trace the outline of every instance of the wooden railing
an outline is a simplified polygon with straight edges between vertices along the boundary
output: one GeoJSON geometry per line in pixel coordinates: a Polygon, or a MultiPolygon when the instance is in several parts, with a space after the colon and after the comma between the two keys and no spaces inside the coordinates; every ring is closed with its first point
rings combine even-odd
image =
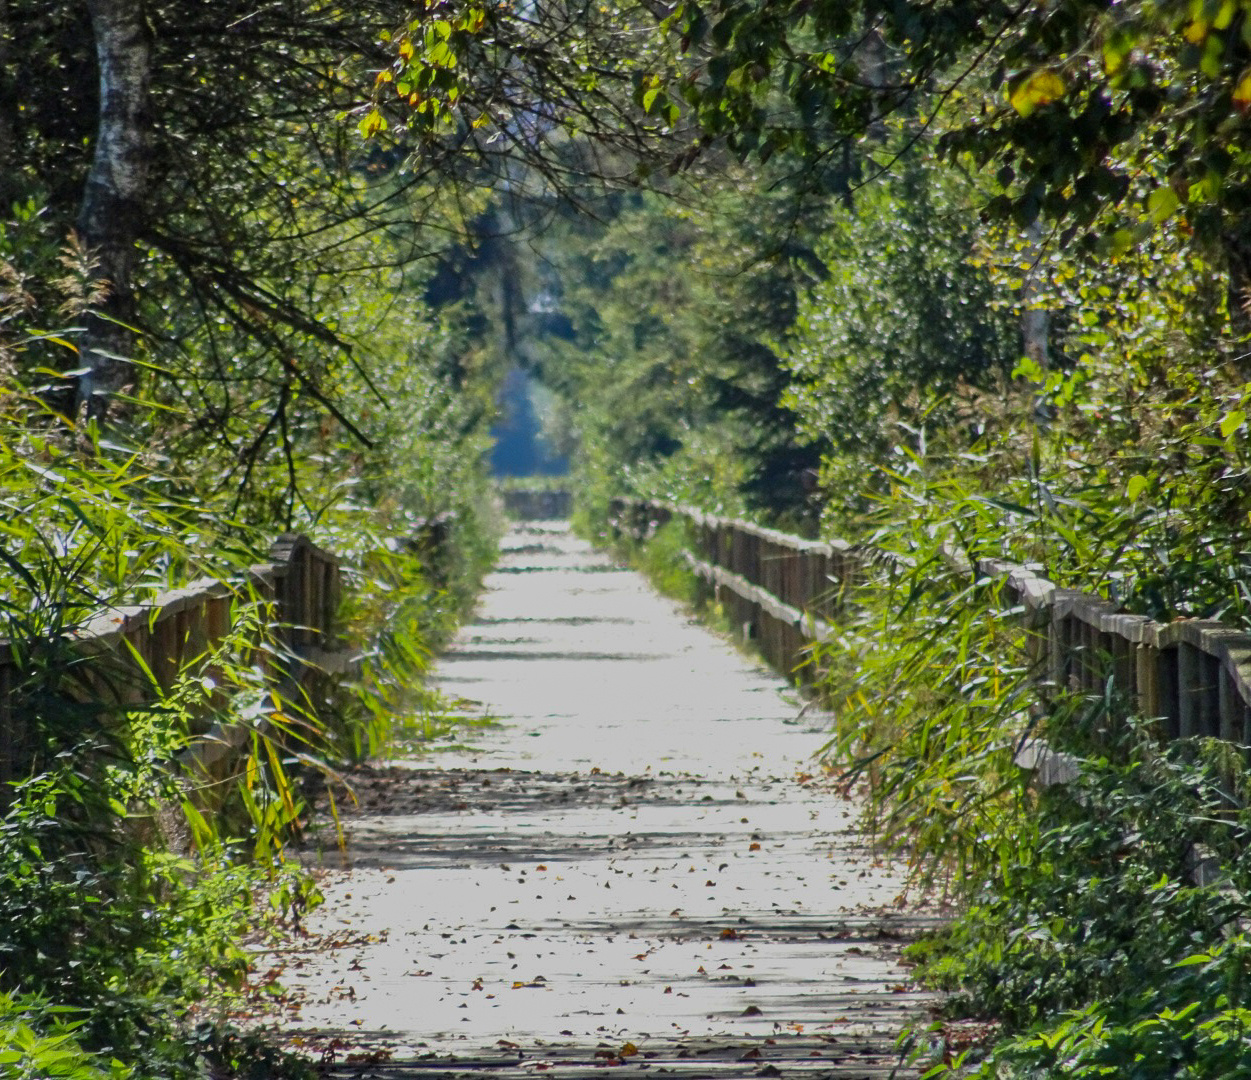
{"type": "MultiPolygon", "coordinates": [[[[999,559],[985,559],[968,566],[953,552],[953,566],[1001,588],[987,590],[1022,615],[1032,672],[1043,697],[1058,689],[1101,693],[1110,681],[1140,716],[1160,720],[1166,737],[1207,735],[1251,745],[1251,635],[1219,622],[1192,618],[1162,624],[1144,616],[1123,613],[1104,598],[1057,586],[1026,567],[999,559]]],[[[692,542],[686,557],[695,572],[709,582],[733,621],[755,640],[766,658],[780,670],[803,677],[810,668],[801,665],[807,645],[826,636],[831,621],[853,587],[866,578],[869,567],[893,560],[887,553],[838,541],[812,542],[742,521],[703,514],[687,507],[618,498],[610,506],[611,522],[623,534],[642,539],[669,520],[682,519],[692,542]]]]}
{"type": "MultiPolygon", "coordinates": [[[[141,604],[108,608],[75,629],[65,642],[76,656],[91,658],[87,665],[76,665],[76,682],[98,695],[104,710],[142,704],[154,697],[153,681],[168,690],[188,663],[209,653],[233,632],[246,609],[259,607],[263,632],[249,644],[251,662],[281,699],[298,702],[314,679],[349,674],[360,660],[339,635],[338,617],[343,581],[341,559],[299,534],[284,534],[270,547],[270,560],[229,579],[205,578],[141,604]]],[[[9,644],[0,640],[0,782],[19,776],[30,761],[29,739],[17,701],[25,675],[9,644]]],[[[180,758],[189,767],[210,771],[234,755],[250,737],[251,729],[239,725],[215,723],[198,732],[180,758]]],[[[402,544],[436,569],[450,540],[451,515],[445,514],[424,521],[402,544]]]]}

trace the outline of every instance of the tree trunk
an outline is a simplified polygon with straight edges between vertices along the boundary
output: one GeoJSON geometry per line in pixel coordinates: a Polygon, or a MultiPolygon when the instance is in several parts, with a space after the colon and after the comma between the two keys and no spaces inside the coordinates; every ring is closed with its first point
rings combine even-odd
{"type": "Polygon", "coordinates": [[[134,348],[134,314],[133,275],[137,259],[136,242],[142,228],[149,173],[149,88],[152,50],[140,0],[86,0],[93,27],[99,73],[99,127],[78,221],[79,238],[98,262],[97,277],[107,283],[107,296],[97,312],[89,318],[83,343],[77,398],[78,409],[85,407],[87,416],[103,423],[111,395],[127,384],[130,369],[127,360],[134,348]]]}
{"type": "Polygon", "coordinates": [[[1035,362],[1042,371],[1049,370],[1050,311],[1035,306],[1043,288],[1041,278],[1045,271],[1042,261],[1043,249],[1043,235],[1041,223],[1036,220],[1026,231],[1026,252],[1032,266],[1026,273],[1020,297],[1023,310],[1020,323],[1025,355],[1035,362]]]}
{"type": "Polygon", "coordinates": [[[8,0],[0,0],[0,213],[8,215],[17,192],[11,179],[16,175],[15,130],[17,115],[17,91],[13,68],[13,34],[8,0]]]}

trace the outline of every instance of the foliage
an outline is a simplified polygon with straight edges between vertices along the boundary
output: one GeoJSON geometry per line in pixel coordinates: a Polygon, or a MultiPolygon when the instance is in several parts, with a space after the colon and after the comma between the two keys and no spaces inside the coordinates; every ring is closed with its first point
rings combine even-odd
{"type": "MultiPolygon", "coordinates": [[[[1028,681],[1027,640],[990,583],[969,569],[987,555],[1027,563],[1060,584],[1097,592],[1160,619],[1202,614],[1245,621],[1246,421],[1244,363],[1220,278],[1183,232],[1164,222],[1136,249],[1097,259],[1040,245],[1036,237],[946,220],[942,209],[962,204],[964,184],[940,175],[921,188],[933,204],[899,204],[898,189],[860,195],[834,240],[816,249],[831,270],[780,352],[795,375],[788,398],[814,437],[825,438],[823,530],[877,551],[829,639],[810,651],[819,689],[836,713],[830,756],[870,782],[870,820],[883,837],[909,851],[920,879],[940,883],[969,909],[946,942],[925,954],[924,975],[960,992],[964,1010],[1005,1020],[1010,1031],[983,1069],[985,1076],[1096,1075],[1133,1067],[1145,1075],[1234,1075],[1246,1066],[1241,984],[1245,966],[1245,770],[1234,749],[1182,745],[1161,753],[1131,724],[1135,740],[1109,747],[1094,740],[1108,709],[1124,712],[1114,685],[1100,698],[1053,701],[1053,712],[1041,714],[1028,681]],[[1072,790],[1034,794],[1012,757],[1027,733],[1084,758],[1086,775],[1072,790]],[[1013,364],[1013,320],[1042,310],[1050,317],[1044,348],[1013,364]],[[1197,887],[1189,879],[1196,853],[1216,856],[1230,875],[1228,888],[1197,887]],[[891,243],[915,205],[922,244],[891,243]],[[884,273],[858,266],[869,241],[886,255],[884,273]],[[918,278],[942,283],[937,295],[908,288],[918,278]],[[930,337],[948,344],[927,353],[930,337]]],[[[934,1076],[977,1064],[965,1056],[936,1065],[934,1076]]]]}
{"type": "MultiPolygon", "coordinates": [[[[246,990],[248,956],[238,943],[267,920],[297,915],[318,898],[309,881],[283,861],[283,850],[306,816],[298,777],[311,771],[333,776],[333,762],[381,737],[368,715],[348,715],[337,728],[319,695],[278,704],[267,672],[286,663],[265,629],[271,613],[241,586],[232,615],[233,632],[202,656],[191,657],[173,685],[163,688],[137,663],[104,664],[77,649],[72,634],[103,607],[139,601],[204,574],[227,577],[262,558],[269,538],[285,525],[300,525],[359,564],[355,610],[347,622],[353,646],[418,660],[470,597],[492,544],[481,458],[482,392],[452,395],[437,364],[459,348],[436,318],[399,326],[412,335],[396,353],[431,346],[427,363],[387,367],[388,390],[411,403],[406,412],[378,409],[361,419],[386,440],[377,455],[350,448],[331,424],[292,432],[302,458],[262,456],[244,464],[246,486],[220,485],[208,451],[180,465],[166,452],[180,435],[159,403],[131,399],[125,429],[77,428],[19,381],[40,349],[71,346],[80,332],[73,321],[92,301],[80,251],[64,255],[70,279],[39,298],[24,273],[5,263],[10,286],[1,348],[9,370],[0,387],[0,638],[15,675],[4,709],[21,724],[5,733],[12,752],[0,830],[0,990],[39,997],[51,1010],[15,1025],[4,1051],[42,1053],[65,1034],[55,1018],[70,1017],[83,1066],[143,1076],[191,1076],[219,1066],[271,1075],[302,1069],[259,1041],[232,1036],[220,1023],[221,998],[246,990]],[[206,731],[235,731],[245,736],[233,768],[186,774],[177,763],[206,731]],[[418,525],[434,512],[455,509],[456,555],[439,556],[428,546],[386,557],[387,543],[421,540],[418,525]],[[68,328],[47,331],[37,322],[63,297],[68,328]],[[192,1008],[211,1018],[202,1038],[191,1038],[192,1008]],[[276,471],[294,482],[266,490],[276,471]]],[[[366,685],[351,688],[361,701],[388,701],[420,676],[418,664],[379,664],[366,685]]],[[[344,386],[342,401],[366,389],[344,386]]]]}
{"type": "MultiPolygon", "coordinates": [[[[12,783],[0,821],[0,979],[6,992],[40,995],[49,1005],[48,1017],[73,1016],[75,1043],[104,1062],[117,1059],[138,1076],[194,1076],[201,1051],[188,1041],[183,1027],[188,1008],[245,983],[249,959],[239,942],[256,924],[255,894],[264,887],[305,904],[312,894],[298,876],[276,860],[283,819],[262,813],[261,807],[282,805],[285,774],[275,754],[274,736],[262,737],[242,766],[251,779],[243,796],[252,811],[245,848],[267,856],[244,864],[235,857],[246,841],[217,837],[209,819],[188,803],[185,782],[170,761],[188,740],[187,695],[176,692],[167,702],[135,708],[128,719],[99,690],[99,676],[89,676],[68,639],[50,634],[25,664],[6,704],[22,722],[15,743],[30,748],[35,767],[12,783]],[[184,804],[201,846],[196,860],[171,854],[165,847],[180,804],[184,804]]],[[[5,1050],[21,1051],[25,1034],[15,1028],[5,1050]]],[[[203,676],[193,671],[187,681],[202,685],[203,676]]]]}
{"type": "Polygon", "coordinates": [[[614,549],[643,573],[659,592],[678,601],[688,608],[705,610],[705,614],[713,614],[707,604],[709,594],[706,585],[694,573],[683,558],[683,552],[690,549],[685,528],[680,519],[675,519],[662,525],[642,542],[625,536],[616,536],[614,542],[614,549]]]}
{"type": "Polygon", "coordinates": [[[921,458],[912,458],[917,474],[885,473],[897,489],[880,500],[874,529],[864,535],[871,552],[864,579],[849,594],[850,602],[826,640],[813,646],[809,661],[817,670],[816,688],[835,714],[834,736],[824,751],[835,761],[871,778],[871,820],[886,842],[906,849],[921,878],[943,877],[959,891],[962,882],[992,866],[1010,865],[1022,830],[1028,830],[1021,776],[1012,763],[1017,744],[1028,728],[1032,692],[1029,664],[1015,616],[1000,603],[995,586],[970,574],[953,547],[952,537],[973,534],[989,508],[974,494],[965,494],[944,478],[925,477],[921,458]]]}
{"type": "Polygon", "coordinates": [[[924,4],[719,0],[713,4],[679,3],[664,23],[678,48],[697,62],[665,72],[662,87],[685,104],[703,132],[726,140],[737,153],[767,161],[778,152],[792,155],[827,190],[841,190],[891,162],[898,150],[888,146],[865,160],[848,152],[886,116],[915,117],[918,130],[946,128],[942,148],[953,157],[965,153],[980,167],[996,165],[1007,191],[987,203],[986,212],[1028,228],[1042,214],[1068,225],[1062,244],[1077,238],[1091,251],[1120,254],[1177,214],[1183,217],[1202,247],[1229,266],[1236,288],[1245,282],[1245,197],[1247,160],[1242,145],[1250,87],[1247,9],[1237,2],[1173,0],[1112,5],[1077,0],[1013,5],[994,0],[924,4]],[[771,94],[781,93],[794,107],[784,113],[767,107],[771,94]]]}
{"type": "Polygon", "coordinates": [[[1114,761],[1088,756],[1077,782],[1044,792],[1036,809],[1038,830],[1022,834],[1019,858],[1000,874],[985,878],[968,910],[942,939],[913,950],[926,976],[955,992],[954,1009],[1003,1017],[1017,1033],[996,1046],[978,1076],[1107,1075],[1109,1069],[1143,1077],[1236,1075],[1248,1065],[1243,999],[1248,947],[1242,927],[1246,918],[1248,825],[1245,775],[1240,763],[1220,744],[1175,743],[1162,753],[1132,729],[1114,761]],[[1195,885],[1192,877],[1197,861],[1219,861],[1224,876],[1214,884],[1195,885]]]}
{"type": "Polygon", "coordinates": [[[1209,263],[1185,251],[1182,239],[1165,233],[1143,251],[1101,263],[1096,273],[1086,261],[1052,256],[1042,301],[1066,313],[1069,322],[1056,337],[1054,370],[1023,362],[1019,370],[1037,387],[1043,420],[1030,452],[1032,477],[1015,485],[1016,493],[1035,502],[1033,540],[1014,544],[1023,558],[1040,558],[1057,579],[1080,581],[1137,610],[1165,619],[1181,615],[1245,618],[1240,553],[1246,546],[1247,506],[1240,481],[1247,468],[1243,376],[1227,308],[1209,263]]]}
{"type": "Polygon", "coordinates": [[[670,64],[671,50],[658,31],[656,10],[635,2],[588,5],[558,1],[523,9],[456,0],[420,5],[381,40],[391,59],[374,77],[370,102],[360,110],[359,130],[366,138],[389,139],[401,132],[400,146],[416,145],[412,157],[429,167],[451,161],[455,169],[480,178],[507,179],[513,195],[581,197],[586,179],[614,188],[633,183],[665,164],[671,172],[690,162],[690,146],[675,136],[678,108],[656,74],[670,64]]]}
{"type": "MultiPolygon", "coordinates": [[[[492,525],[482,463],[496,380],[519,360],[559,392],[590,519],[617,493],[666,497],[867,542],[886,551],[834,639],[812,651],[822,687],[840,709],[832,750],[873,779],[876,822],[964,892],[988,888],[969,929],[969,986],[1018,1024],[1044,1024],[1057,1008],[1079,1012],[1001,1052],[1025,1068],[1087,1067],[1134,1048],[1195,1070],[1238,1063],[1240,1019],[1214,988],[1246,959],[1220,900],[1180,885],[1175,852],[1192,819],[1167,827],[1142,778],[1224,822],[1200,774],[1129,749],[1082,796],[1118,826],[1071,817],[1056,795],[1036,836],[1011,749],[1028,726],[1020,638],[961,560],[1002,555],[1161,619],[1198,614],[1247,621],[1248,439],[1245,288],[1251,277],[1245,132],[1251,99],[1251,10],[1233,0],[882,3],[740,0],[648,5],[330,4],[149,2],[151,193],[123,246],[137,292],[131,386],[106,433],[68,423],[65,392],[90,354],[87,331],[117,298],[100,281],[103,254],[63,240],[79,212],[100,111],[87,6],[14,1],[1,14],[0,88],[0,593],[32,723],[32,769],[15,790],[0,855],[22,917],[9,930],[24,995],[11,999],[38,1037],[100,1050],[109,1016],[148,1054],[138,1071],[178,1071],[171,1002],[199,994],[204,971],[229,978],[236,958],[209,941],[233,918],[231,857],[245,850],[267,867],[302,814],[291,771],[374,750],[487,556],[492,525]],[[305,529],[355,563],[349,632],[367,656],[355,707],[332,732],[314,722],[323,691],[275,713],[240,640],[209,659],[236,692],[229,707],[196,669],[155,709],[118,713],[62,649],[63,636],[97,606],[255,560],[274,528],[305,529]],[[230,833],[218,836],[189,801],[201,870],[166,861],[128,831],[170,795],[168,757],[206,713],[251,733],[230,833]],[[454,509],[454,561],[419,550],[423,521],[454,509]],[[37,944],[62,926],[85,962],[63,972],[37,944]],[[194,960],[161,983],[151,958],[175,948],[194,960]],[[186,902],[198,918],[152,927],[150,913],[186,902]],[[1111,980],[1143,969],[1158,988],[1125,995],[1111,980]],[[1004,919],[1020,918],[1037,932],[1004,945],[1004,919]],[[1114,846],[1129,830],[1148,838],[1143,859],[1114,846]],[[1155,949],[1123,944],[1118,917],[1155,949]],[[1028,979],[1014,982],[999,962],[1009,952],[1028,979]],[[750,171],[724,161],[720,147],[754,161],[750,171]],[[412,269],[424,254],[438,254],[437,273],[412,269]]],[[[644,557],[678,589],[689,588],[668,528],[644,557]]],[[[1088,702],[1041,725],[1082,753],[1088,702]]]]}
{"type": "MultiPolygon", "coordinates": [[[[342,324],[365,288],[373,292],[368,307],[401,283],[399,272],[444,247],[447,229],[474,216],[479,204],[469,192],[440,196],[438,178],[396,175],[394,159],[364,146],[339,116],[358,102],[361,72],[385,61],[377,38],[407,10],[387,0],[343,10],[320,1],[294,10],[284,3],[198,5],[172,0],[142,5],[146,95],[142,112],[152,120],[141,134],[145,194],[115,227],[131,234],[132,280],[102,291],[100,301],[110,312],[119,292],[135,292],[127,318],[137,332],[123,360],[143,396],[156,397],[185,415],[178,431],[183,455],[216,445],[234,459],[225,476],[238,481],[260,454],[293,449],[293,429],[332,417],[350,431],[352,410],[337,399],[344,376],[368,376],[372,357],[342,324]]],[[[101,115],[90,4],[49,5],[23,0],[5,9],[0,35],[23,46],[4,49],[0,70],[5,92],[0,115],[0,216],[31,202],[41,208],[38,226],[55,248],[72,229],[85,229],[81,209],[101,115]]],[[[42,365],[57,372],[62,407],[85,357],[60,347],[42,349],[42,365]]],[[[31,266],[25,270],[48,292],[50,279],[31,266]]],[[[102,250],[109,238],[92,236],[102,250]]]]}
{"type": "Polygon", "coordinates": [[[435,648],[448,638],[474,598],[475,587],[487,569],[491,550],[473,551],[469,526],[452,532],[451,544],[467,533],[464,547],[438,553],[419,541],[409,550],[391,551],[379,546],[368,552],[353,580],[345,623],[363,645],[359,674],[337,688],[324,710],[338,717],[331,731],[335,759],[358,762],[399,753],[413,754],[464,725],[491,722],[457,714],[457,704],[423,682],[435,648]]]}
{"type": "Polygon", "coordinates": [[[17,1078],[37,1077],[62,1078],[66,1080],[127,1080],[134,1071],[117,1059],[102,1062],[78,1043],[76,1035],[82,1021],[73,1020],[73,1010],[49,1006],[37,997],[0,992],[0,1065],[5,1075],[17,1078]]]}
{"type": "Polygon", "coordinates": [[[569,333],[545,337],[534,351],[536,366],[561,399],[576,440],[575,469],[580,487],[603,499],[622,492],[694,502],[734,514],[750,507],[798,522],[805,518],[820,450],[795,437],[793,414],[780,400],[786,380],[778,355],[794,320],[799,290],[823,271],[806,243],[797,238],[779,243],[777,233],[814,212],[783,190],[771,191],[732,171],[695,200],[646,194],[605,203],[604,222],[570,221],[544,239],[554,278],[549,287],[557,310],[568,319],[569,333]]]}
{"type": "Polygon", "coordinates": [[[816,444],[831,447],[824,460],[826,489],[841,492],[849,510],[866,508],[863,498],[877,489],[871,463],[883,461],[906,428],[941,428],[956,437],[966,423],[970,442],[978,437],[978,420],[968,415],[968,398],[1001,385],[1019,357],[1021,333],[1008,311],[1014,293],[971,260],[981,246],[981,233],[968,211],[980,194],[972,182],[917,153],[901,166],[899,173],[860,193],[852,204],[830,208],[831,224],[816,248],[830,275],[803,294],[794,330],[781,357],[791,376],[782,398],[795,414],[799,430],[816,444]]]}
{"type": "Polygon", "coordinates": [[[1241,619],[1245,606],[1240,553],[1246,546],[1246,415],[1241,374],[1223,294],[1207,264],[1166,231],[1140,251],[1093,263],[1078,252],[1041,251],[1027,240],[985,233],[969,249],[977,267],[959,272],[989,275],[980,295],[993,309],[961,316],[935,315],[925,324],[956,333],[987,339],[1000,314],[1025,315],[1034,307],[1051,313],[1046,353],[1021,359],[1008,381],[1002,367],[981,367],[975,351],[963,366],[885,359],[891,338],[878,325],[915,325],[904,317],[917,309],[903,288],[852,278],[831,309],[808,309],[791,361],[797,376],[789,395],[808,427],[852,433],[824,459],[825,530],[849,540],[878,540],[886,533],[909,534],[914,522],[969,559],[990,556],[1028,563],[1059,584],[1087,589],[1160,619],[1192,614],[1241,619]],[[876,363],[859,363],[858,342],[876,363]],[[861,319],[859,305],[881,316],[861,319]]]}
{"type": "MultiPolygon", "coordinates": [[[[1091,741],[1106,708],[1121,709],[1113,686],[1104,699],[1064,701],[1040,717],[1026,683],[1024,642],[992,589],[958,564],[989,555],[1026,563],[1061,584],[1096,592],[1160,619],[1199,614],[1243,620],[1242,556],[1246,543],[1244,395],[1225,297],[1212,268],[1168,227],[1136,251],[1094,262],[1077,251],[1041,250],[1026,237],[978,236],[974,257],[993,282],[989,300],[1014,314],[1033,306],[1053,313],[1047,352],[1018,363],[1020,382],[946,388],[910,376],[911,407],[881,414],[898,433],[887,453],[849,443],[828,456],[826,529],[891,553],[871,570],[843,624],[813,655],[838,716],[832,753],[872,778],[872,817],[932,875],[954,868],[945,880],[970,908],[924,974],[961,991],[965,1009],[1007,1021],[1011,1032],[983,1068],[983,1076],[1090,1075],[1135,1068],[1135,1075],[1232,1075],[1245,1065],[1238,983],[1245,968],[1241,867],[1245,857],[1243,769],[1233,750],[1179,746],[1162,755],[1147,739],[1111,747],[1091,741]],[[1026,732],[1084,757],[1085,777],[1070,791],[1049,792],[1036,802],[1010,760],[1026,732]],[[1215,853],[1234,880],[1226,891],[1191,885],[1192,852],[1215,853]]],[[[845,407],[838,395],[857,393],[831,332],[832,352],[808,351],[810,406],[845,407]]],[[[935,1068],[933,1076],[971,1064],[959,1056],[935,1068]]]]}

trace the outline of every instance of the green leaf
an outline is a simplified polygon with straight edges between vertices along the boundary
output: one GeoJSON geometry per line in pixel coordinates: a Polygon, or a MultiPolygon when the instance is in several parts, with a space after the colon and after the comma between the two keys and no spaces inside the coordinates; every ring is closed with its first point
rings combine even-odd
{"type": "Polygon", "coordinates": [[[376,108],[370,110],[361,120],[358,124],[358,130],[363,138],[369,138],[387,129],[387,122],[380,112],[376,108]]]}
{"type": "Polygon", "coordinates": [[[1065,93],[1067,88],[1064,80],[1058,73],[1047,71],[1037,72],[1020,82],[1011,93],[1009,98],[1011,106],[1022,116],[1029,116],[1036,108],[1058,101],[1065,93]]]}
{"type": "Polygon", "coordinates": [[[1241,428],[1242,428],[1246,420],[1246,414],[1244,410],[1239,409],[1228,411],[1221,421],[1219,430],[1223,437],[1228,438],[1241,428]]]}
{"type": "Polygon", "coordinates": [[[1032,382],[1041,383],[1046,375],[1040,365],[1032,357],[1024,356],[1019,361],[1011,373],[1012,378],[1022,377],[1032,382]]]}
{"type": "Polygon", "coordinates": [[[1150,483],[1147,477],[1140,474],[1137,474],[1130,477],[1126,486],[1126,496],[1131,501],[1136,501],[1142,493],[1146,490],[1150,483]]]}
{"type": "Polygon", "coordinates": [[[1157,224],[1161,223],[1171,216],[1180,206],[1180,199],[1171,187],[1165,186],[1151,192],[1147,200],[1147,208],[1150,219],[1157,224]]]}

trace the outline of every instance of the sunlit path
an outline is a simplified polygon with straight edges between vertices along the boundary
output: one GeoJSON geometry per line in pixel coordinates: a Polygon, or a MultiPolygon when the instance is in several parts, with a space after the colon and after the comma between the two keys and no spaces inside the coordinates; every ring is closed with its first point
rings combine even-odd
{"type": "Polygon", "coordinates": [[[320,1052],[336,1041],[336,1061],[377,1051],[384,1062],[350,1064],[359,1073],[463,1074],[525,1067],[568,1074],[611,1065],[695,1075],[885,1075],[897,1058],[890,1046],[901,1025],[923,1007],[897,963],[899,943],[927,920],[898,909],[901,873],[869,851],[854,830],[856,808],[808,776],[826,719],[801,709],[784,684],[686,617],[642,582],[552,522],[514,529],[477,614],[438,666],[438,685],[501,717],[501,726],[474,735],[475,749],[450,751],[360,776],[361,811],[348,821],[351,869],[326,872],[326,904],[309,919],[314,941],[283,956],[283,981],[297,993],[282,1027],[320,1052]]]}

